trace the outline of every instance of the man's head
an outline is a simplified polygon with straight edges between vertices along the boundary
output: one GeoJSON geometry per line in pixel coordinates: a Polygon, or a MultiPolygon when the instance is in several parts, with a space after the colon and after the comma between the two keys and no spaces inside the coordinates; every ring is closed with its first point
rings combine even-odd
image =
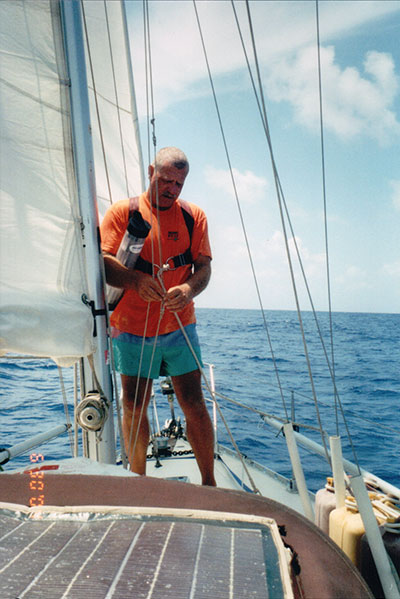
{"type": "Polygon", "coordinates": [[[189,163],[184,153],[176,147],[167,147],[160,150],[157,154],[154,163],[149,166],[149,173],[150,185],[149,190],[152,206],[158,205],[160,209],[166,209],[170,208],[179,196],[189,170],[189,163]]]}

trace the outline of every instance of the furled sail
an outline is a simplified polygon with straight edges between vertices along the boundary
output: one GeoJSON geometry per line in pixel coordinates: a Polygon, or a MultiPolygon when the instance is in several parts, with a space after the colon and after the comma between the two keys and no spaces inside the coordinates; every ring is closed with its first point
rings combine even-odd
{"type": "MultiPolygon", "coordinates": [[[[87,266],[83,247],[81,209],[76,185],[70,116],[69,83],[59,2],[54,0],[1,0],[0,5],[0,44],[1,66],[0,91],[1,194],[0,215],[0,351],[52,357],[60,363],[70,362],[95,351],[92,311],[82,301],[82,295],[88,293],[88,277],[92,276],[93,265],[87,266]]],[[[123,8],[119,2],[91,1],[83,3],[88,42],[86,47],[91,117],[93,133],[97,193],[103,207],[110,201],[141,193],[143,182],[136,124],[136,116],[132,117],[130,65],[123,8]],[[109,38],[115,47],[108,46],[109,38]],[[94,88],[98,94],[95,102],[94,88]]]]}

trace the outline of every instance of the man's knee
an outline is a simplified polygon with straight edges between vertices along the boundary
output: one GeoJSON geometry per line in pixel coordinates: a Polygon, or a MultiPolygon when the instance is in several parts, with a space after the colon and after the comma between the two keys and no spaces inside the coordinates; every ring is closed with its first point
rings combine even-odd
{"type": "Polygon", "coordinates": [[[201,385],[201,379],[198,371],[194,371],[189,373],[175,377],[171,377],[175,392],[179,403],[183,409],[191,407],[199,409],[198,408],[204,404],[204,400],[201,385]]]}
{"type": "Polygon", "coordinates": [[[124,408],[131,411],[142,406],[143,402],[148,403],[151,393],[152,385],[152,381],[147,379],[134,377],[126,375],[121,375],[122,389],[122,396],[124,408]]]}

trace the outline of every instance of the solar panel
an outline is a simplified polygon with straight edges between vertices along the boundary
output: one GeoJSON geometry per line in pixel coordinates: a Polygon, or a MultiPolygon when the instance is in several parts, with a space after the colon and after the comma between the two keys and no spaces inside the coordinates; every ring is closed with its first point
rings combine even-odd
{"type": "Polygon", "coordinates": [[[114,507],[109,513],[99,512],[53,513],[38,511],[34,520],[23,514],[0,511],[0,584],[3,598],[54,599],[58,597],[69,597],[75,599],[108,598],[161,599],[256,599],[292,597],[287,551],[283,546],[275,522],[265,518],[244,517],[217,513],[175,510],[157,514],[154,510],[118,510],[114,507]]]}

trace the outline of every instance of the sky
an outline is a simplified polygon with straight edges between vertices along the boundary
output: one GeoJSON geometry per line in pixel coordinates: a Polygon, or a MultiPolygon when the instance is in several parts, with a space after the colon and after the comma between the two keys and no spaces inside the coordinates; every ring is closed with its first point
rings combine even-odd
{"type": "MultiPolygon", "coordinates": [[[[292,225],[284,223],[300,305],[305,311],[311,308],[294,249],[298,248],[316,310],[329,309],[327,275],[328,271],[332,311],[361,312],[400,312],[400,46],[400,1],[319,1],[319,22],[325,190],[323,184],[320,99],[318,91],[318,52],[315,1],[253,0],[249,5],[275,163],[292,225]]],[[[145,82],[142,0],[129,0],[126,4],[143,153],[145,165],[153,159],[153,145],[148,130],[146,90],[152,89],[157,149],[170,145],[179,147],[187,154],[191,167],[181,197],[202,207],[207,214],[213,254],[213,274],[209,286],[196,300],[196,306],[216,308],[259,308],[259,302],[251,266],[252,262],[264,309],[296,309],[280,212],[268,145],[249,75],[230,0],[199,0],[196,4],[229,156],[227,160],[192,0],[154,0],[149,2],[151,71],[151,86],[145,82]],[[237,190],[235,198],[229,162],[237,190]]],[[[245,2],[234,2],[254,77],[255,70],[245,2]]]]}

